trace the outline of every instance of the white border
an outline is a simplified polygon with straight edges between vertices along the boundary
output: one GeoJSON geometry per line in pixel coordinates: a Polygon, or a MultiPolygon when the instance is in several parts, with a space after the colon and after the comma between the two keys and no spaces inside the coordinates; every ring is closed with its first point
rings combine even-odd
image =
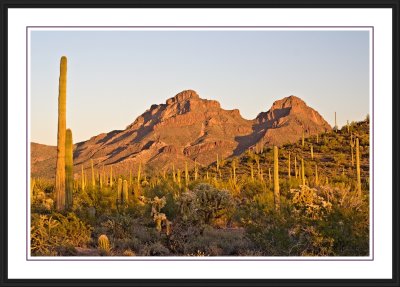
{"type": "Polygon", "coordinates": [[[117,9],[10,9],[9,16],[9,156],[14,160],[9,162],[9,255],[9,278],[66,278],[64,270],[68,270],[69,278],[391,278],[391,132],[391,79],[391,9],[301,9],[251,9],[117,9]],[[93,262],[42,262],[25,261],[25,250],[20,246],[25,246],[25,216],[17,206],[21,206],[21,198],[26,186],[24,181],[14,179],[21,178],[22,169],[25,165],[25,111],[21,105],[25,100],[25,79],[20,75],[25,75],[25,26],[54,26],[125,26],[129,25],[142,26],[202,26],[206,25],[223,26],[375,26],[375,98],[380,100],[375,100],[375,144],[376,186],[380,186],[379,197],[375,197],[376,221],[382,223],[376,225],[376,255],[374,261],[356,262],[352,261],[338,262],[302,261],[299,269],[300,262],[291,261],[257,262],[218,261],[174,262],[145,261],[133,262],[110,261],[106,263],[101,261],[93,262]]]}

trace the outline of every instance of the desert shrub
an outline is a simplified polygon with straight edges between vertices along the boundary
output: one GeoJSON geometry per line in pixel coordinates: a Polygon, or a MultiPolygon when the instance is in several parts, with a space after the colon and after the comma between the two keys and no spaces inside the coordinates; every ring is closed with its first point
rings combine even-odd
{"type": "Polygon", "coordinates": [[[163,245],[159,242],[154,242],[156,243],[146,244],[140,251],[140,256],[166,256],[170,255],[170,252],[168,248],[163,245]]]}
{"type": "Polygon", "coordinates": [[[179,202],[180,211],[183,219],[191,222],[195,225],[202,226],[211,224],[216,219],[220,218],[228,213],[234,206],[234,202],[232,197],[228,191],[217,189],[208,184],[203,183],[196,186],[193,191],[186,192],[180,197],[179,202]]]}
{"type": "Polygon", "coordinates": [[[42,256],[63,255],[64,250],[68,255],[72,255],[69,253],[74,253],[73,247],[85,247],[91,242],[91,234],[92,228],[84,223],[74,214],[70,213],[65,216],[54,212],[52,215],[46,215],[32,214],[31,229],[31,254],[34,256],[42,256]]]}

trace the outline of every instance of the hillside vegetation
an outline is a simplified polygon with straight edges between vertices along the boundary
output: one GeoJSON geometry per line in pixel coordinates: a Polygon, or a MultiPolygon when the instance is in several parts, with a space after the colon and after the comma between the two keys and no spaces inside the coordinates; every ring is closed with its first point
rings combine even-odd
{"type": "Polygon", "coordinates": [[[54,181],[42,178],[31,178],[31,254],[35,256],[369,256],[369,155],[369,118],[361,122],[354,122],[338,130],[305,137],[293,144],[278,146],[278,154],[275,161],[272,147],[265,145],[250,149],[235,157],[226,158],[218,157],[208,166],[201,166],[196,163],[164,170],[151,168],[139,163],[118,171],[109,166],[93,166],[74,175],[71,202],[64,211],[56,211],[54,181]],[[356,139],[359,144],[358,157],[356,139]]]}

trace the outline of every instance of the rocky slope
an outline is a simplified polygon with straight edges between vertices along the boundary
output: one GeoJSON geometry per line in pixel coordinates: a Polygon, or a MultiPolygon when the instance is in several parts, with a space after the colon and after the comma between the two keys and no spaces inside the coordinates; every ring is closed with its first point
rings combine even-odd
{"type": "MultiPolygon", "coordinates": [[[[154,168],[158,170],[176,168],[183,168],[187,161],[189,168],[194,166],[195,161],[200,165],[207,165],[215,161],[217,156],[224,158],[242,153],[246,150],[264,145],[279,145],[298,140],[304,131],[306,136],[331,130],[329,124],[313,109],[309,107],[299,98],[291,96],[275,102],[269,111],[260,113],[255,120],[247,120],[241,117],[239,110],[224,110],[217,101],[202,99],[194,90],[186,90],[167,100],[165,104],[153,105],[124,130],[106,133],[95,136],[87,141],[76,144],[74,151],[74,162],[77,173],[81,165],[88,169],[92,158],[95,165],[100,167],[111,165],[120,173],[131,169],[135,170],[141,161],[149,169],[154,168]]],[[[48,171],[50,165],[55,166],[55,156],[43,161],[38,160],[38,145],[32,143],[32,175],[48,171]],[[45,170],[43,163],[47,165],[45,170]]]]}

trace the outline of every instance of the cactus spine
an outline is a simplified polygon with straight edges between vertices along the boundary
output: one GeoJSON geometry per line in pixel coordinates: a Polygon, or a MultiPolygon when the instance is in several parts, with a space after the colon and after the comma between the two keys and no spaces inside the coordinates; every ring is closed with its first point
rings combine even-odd
{"type": "Polygon", "coordinates": [[[360,163],[360,157],[359,144],[359,140],[360,139],[356,138],[356,161],[357,179],[357,191],[359,196],[361,196],[361,180],[360,163]]]}
{"type": "Polygon", "coordinates": [[[276,146],[274,146],[274,153],[273,151],[274,159],[274,196],[275,210],[278,211],[280,210],[280,199],[279,180],[279,174],[278,151],[278,147],[276,146]]]}
{"type": "Polygon", "coordinates": [[[65,148],[66,126],[66,92],[67,70],[67,58],[63,56],[60,61],[59,93],[58,100],[58,121],[57,144],[57,156],[56,167],[55,184],[56,202],[56,206],[57,210],[61,211],[65,209],[65,148]]]}
{"type": "Polygon", "coordinates": [[[73,201],[72,197],[73,189],[73,147],[72,132],[69,128],[66,131],[66,138],[65,151],[66,155],[65,162],[66,182],[65,187],[66,185],[66,197],[65,202],[67,210],[68,209],[72,208],[73,201]]]}

